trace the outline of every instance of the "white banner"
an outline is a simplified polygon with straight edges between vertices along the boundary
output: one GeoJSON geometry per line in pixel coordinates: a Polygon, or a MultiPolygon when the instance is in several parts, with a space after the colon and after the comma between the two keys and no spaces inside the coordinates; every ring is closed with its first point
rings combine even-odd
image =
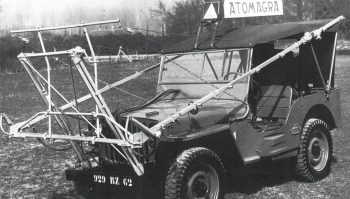
{"type": "Polygon", "coordinates": [[[266,16],[283,15],[283,4],[282,0],[225,0],[224,3],[224,18],[240,18],[247,17],[266,16]]]}

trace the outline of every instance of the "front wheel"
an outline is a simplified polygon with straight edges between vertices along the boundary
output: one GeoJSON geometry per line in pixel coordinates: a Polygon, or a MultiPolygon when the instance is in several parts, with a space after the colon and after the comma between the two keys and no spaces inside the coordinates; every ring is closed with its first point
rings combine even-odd
{"type": "Polygon", "coordinates": [[[312,118],[307,121],[304,126],[303,131],[301,135],[301,142],[298,153],[297,158],[296,172],[301,179],[307,181],[312,182],[320,180],[327,176],[330,172],[331,161],[332,157],[333,149],[333,145],[332,140],[328,126],[323,120],[317,119],[312,118]]]}
{"type": "Polygon", "coordinates": [[[225,181],[225,172],[223,164],[217,154],[207,148],[197,147],[183,151],[171,165],[167,175],[165,186],[165,198],[168,199],[220,199],[224,197],[225,181]]]}

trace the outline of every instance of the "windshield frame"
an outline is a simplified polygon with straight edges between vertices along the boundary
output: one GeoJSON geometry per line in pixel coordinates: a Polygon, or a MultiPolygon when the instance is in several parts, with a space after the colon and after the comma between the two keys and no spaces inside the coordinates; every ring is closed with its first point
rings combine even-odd
{"type": "MultiPolygon", "coordinates": [[[[246,72],[247,72],[251,69],[252,61],[252,55],[253,51],[252,48],[235,48],[231,49],[215,50],[195,51],[190,52],[178,53],[162,54],[161,57],[160,67],[157,84],[160,85],[179,84],[224,84],[228,83],[233,80],[218,80],[214,81],[198,82],[189,82],[185,81],[181,82],[162,82],[163,72],[164,72],[165,60],[165,56],[178,56],[173,61],[183,56],[193,54],[215,53],[220,52],[227,52],[234,51],[247,50],[248,54],[247,55],[247,65],[246,72]]],[[[248,82],[250,82],[250,78],[249,76],[248,82]]]]}
{"type": "MultiPolygon", "coordinates": [[[[190,54],[200,54],[216,52],[226,52],[243,50],[247,50],[247,65],[246,72],[249,72],[251,70],[252,64],[253,48],[232,48],[234,49],[215,50],[197,51],[182,53],[161,54],[161,58],[160,67],[159,71],[157,87],[157,93],[161,91],[171,88],[167,86],[173,85],[176,87],[178,87],[174,85],[186,85],[186,84],[190,86],[189,88],[193,88],[194,89],[199,87],[195,86],[196,85],[207,85],[211,84],[216,86],[219,87],[223,86],[234,80],[230,80],[220,81],[217,80],[213,82],[208,81],[206,82],[162,82],[162,73],[164,69],[165,64],[167,63],[167,58],[166,60],[165,56],[174,56],[175,58],[174,60],[182,56],[190,54]],[[191,87],[192,84],[195,87],[191,87]]],[[[243,100],[246,101],[248,97],[249,89],[251,82],[251,78],[250,76],[245,80],[240,81],[237,83],[242,82],[242,81],[247,83],[247,88],[244,93],[241,93],[247,97],[243,100]]],[[[183,96],[179,98],[189,98],[198,99],[198,97],[183,96]]],[[[219,97],[214,99],[231,99],[229,98],[223,97],[225,98],[219,97]]],[[[209,92],[207,93],[211,92],[213,91],[207,91],[209,92]]]]}

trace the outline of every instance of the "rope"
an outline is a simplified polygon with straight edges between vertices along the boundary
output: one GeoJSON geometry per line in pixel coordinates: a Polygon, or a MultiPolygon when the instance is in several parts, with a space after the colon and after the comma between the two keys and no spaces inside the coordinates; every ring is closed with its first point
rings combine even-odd
{"type": "Polygon", "coordinates": [[[109,85],[109,83],[102,80],[98,79],[99,82],[105,84],[107,86],[111,87],[113,89],[117,90],[121,92],[129,95],[142,100],[144,101],[148,101],[147,99],[132,93],[117,87],[112,87],[110,83],[109,85]]]}

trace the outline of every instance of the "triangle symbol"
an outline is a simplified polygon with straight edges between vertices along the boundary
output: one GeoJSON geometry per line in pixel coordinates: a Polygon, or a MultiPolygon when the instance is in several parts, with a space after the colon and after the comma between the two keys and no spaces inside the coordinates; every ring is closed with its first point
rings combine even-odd
{"type": "Polygon", "coordinates": [[[218,17],[218,16],[214,7],[213,3],[212,2],[207,10],[206,14],[204,15],[203,19],[217,19],[218,17]]]}

